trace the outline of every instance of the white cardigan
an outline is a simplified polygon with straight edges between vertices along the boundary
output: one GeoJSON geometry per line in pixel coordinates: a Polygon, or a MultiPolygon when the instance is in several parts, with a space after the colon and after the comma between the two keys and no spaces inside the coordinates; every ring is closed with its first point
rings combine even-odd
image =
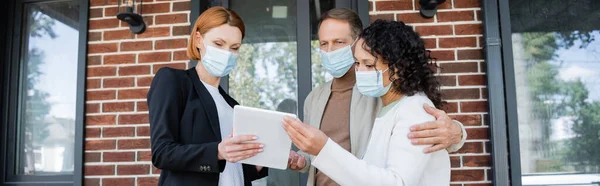
{"type": "Polygon", "coordinates": [[[339,184],[345,186],[381,185],[412,186],[447,186],[450,182],[450,162],[448,152],[443,150],[428,154],[423,153],[423,149],[428,146],[413,146],[407,137],[411,125],[435,120],[435,118],[424,111],[423,104],[433,105],[424,93],[419,93],[412,96],[405,96],[383,116],[375,120],[366,152],[363,159],[359,159],[333,141],[329,139],[324,147],[311,163],[314,166],[339,184]]]}

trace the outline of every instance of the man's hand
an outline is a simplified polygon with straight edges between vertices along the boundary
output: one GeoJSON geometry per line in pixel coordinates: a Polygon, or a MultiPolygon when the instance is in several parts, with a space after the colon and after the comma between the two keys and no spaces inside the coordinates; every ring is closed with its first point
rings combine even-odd
{"type": "Polygon", "coordinates": [[[303,123],[298,119],[288,117],[284,117],[283,124],[284,128],[290,137],[293,143],[302,151],[315,156],[319,154],[319,153],[325,145],[328,139],[328,137],[321,131],[319,129],[307,124],[303,123]]]}
{"type": "Polygon", "coordinates": [[[301,155],[300,155],[296,152],[292,150],[290,150],[290,155],[288,161],[288,168],[292,169],[293,170],[300,170],[305,167],[305,158],[301,155]]]}
{"type": "Polygon", "coordinates": [[[424,149],[424,153],[430,153],[445,149],[451,146],[451,145],[460,143],[462,136],[462,130],[460,126],[448,117],[448,116],[444,111],[431,107],[425,103],[424,106],[426,112],[430,114],[436,118],[436,121],[428,122],[412,126],[410,129],[412,131],[407,135],[413,145],[431,145],[433,146],[424,149]]]}

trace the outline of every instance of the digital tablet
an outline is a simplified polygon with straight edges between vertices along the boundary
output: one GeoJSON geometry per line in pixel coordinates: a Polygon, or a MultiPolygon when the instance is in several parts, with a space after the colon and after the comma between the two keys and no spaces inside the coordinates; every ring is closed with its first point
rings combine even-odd
{"type": "Polygon", "coordinates": [[[254,142],[259,142],[264,144],[263,152],[258,153],[256,156],[240,161],[242,163],[279,169],[283,170],[287,169],[288,160],[292,141],[284,129],[282,122],[285,116],[296,118],[296,115],[280,112],[256,108],[241,106],[234,106],[233,129],[233,136],[246,135],[255,135],[259,138],[254,142]]]}

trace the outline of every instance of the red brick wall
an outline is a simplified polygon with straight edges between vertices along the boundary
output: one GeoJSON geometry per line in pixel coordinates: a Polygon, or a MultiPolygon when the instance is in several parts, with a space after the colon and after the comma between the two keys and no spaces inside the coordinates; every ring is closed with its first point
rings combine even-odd
{"type": "Polygon", "coordinates": [[[424,38],[427,48],[432,51],[432,57],[437,58],[438,65],[442,68],[438,71],[442,83],[443,96],[449,103],[446,111],[454,118],[466,125],[468,135],[467,144],[457,153],[451,154],[452,175],[451,177],[452,185],[462,185],[466,186],[481,185],[491,185],[492,177],[491,173],[490,154],[487,115],[487,98],[485,74],[486,70],[482,52],[483,40],[481,6],[481,0],[448,0],[439,6],[437,15],[433,18],[429,19],[422,18],[419,13],[420,6],[417,0],[370,0],[369,6],[371,22],[377,19],[383,19],[401,21],[413,25],[417,32],[424,38]]]}
{"type": "Polygon", "coordinates": [[[140,35],[133,35],[125,24],[116,19],[117,5],[117,0],[90,0],[90,16],[89,27],[86,116],[85,167],[85,186],[103,186],[156,185],[159,171],[151,166],[148,115],[146,100],[146,94],[154,73],[161,67],[168,66],[182,69],[187,68],[187,59],[185,52],[190,25],[189,21],[190,5],[190,0],[144,0],[143,15],[148,26],[146,31],[140,35]]]}
{"type": "MultiPolygon", "coordinates": [[[[90,0],[90,15],[89,30],[86,113],[85,186],[156,185],[159,171],[152,167],[150,160],[148,114],[145,97],[154,73],[161,67],[168,66],[183,69],[188,67],[185,48],[189,31],[190,0],[144,0],[144,16],[148,27],[145,33],[140,35],[131,34],[127,26],[116,19],[116,0],[90,0]]],[[[379,1],[370,0],[370,8],[371,22],[375,19],[390,19],[404,21],[413,25],[426,41],[427,47],[438,60],[444,95],[449,103],[447,110],[453,117],[467,125],[469,136],[468,141],[460,152],[452,155],[452,177],[453,185],[490,185],[491,181],[489,140],[488,133],[486,89],[485,82],[485,65],[482,54],[482,38],[480,0],[449,0],[441,6],[437,17],[430,19],[422,19],[418,12],[419,6],[411,0],[379,1]]]]}

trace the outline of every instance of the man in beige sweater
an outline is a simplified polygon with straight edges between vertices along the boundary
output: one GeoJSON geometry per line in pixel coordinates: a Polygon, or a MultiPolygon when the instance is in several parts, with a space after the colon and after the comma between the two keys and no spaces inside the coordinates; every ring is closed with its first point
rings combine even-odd
{"type": "MultiPolygon", "coordinates": [[[[318,33],[323,66],[334,78],[334,79],[312,90],[305,101],[304,110],[304,122],[319,128],[334,141],[357,157],[362,158],[366,149],[373,123],[381,106],[381,101],[377,98],[363,96],[357,89],[355,85],[356,80],[353,58],[351,48],[362,29],[362,24],[358,15],[351,10],[339,8],[328,11],[321,16],[318,33]]],[[[432,145],[423,152],[428,153],[446,149],[450,152],[454,152],[461,148],[466,138],[466,131],[461,123],[450,119],[445,112],[428,106],[424,106],[428,113],[436,117],[437,121],[420,124],[412,127],[408,137],[414,145],[432,145]]],[[[309,172],[307,186],[332,186],[339,185],[310,165],[312,156],[302,152],[297,152],[304,157],[290,163],[289,168],[303,172],[309,172]]]]}

